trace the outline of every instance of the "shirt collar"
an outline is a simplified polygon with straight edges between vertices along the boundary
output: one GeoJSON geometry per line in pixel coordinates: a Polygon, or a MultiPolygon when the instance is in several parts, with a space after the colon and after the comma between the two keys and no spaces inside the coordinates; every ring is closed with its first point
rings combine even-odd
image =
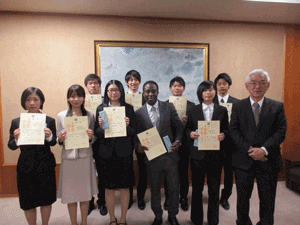
{"type": "Polygon", "coordinates": [[[150,111],[153,106],[157,111],[158,107],[158,99],[155,104],[152,106],[147,103],[146,104],[147,110],[150,111]]]}
{"type": "Polygon", "coordinates": [[[111,105],[110,100],[109,103],[109,107],[115,107],[120,106],[120,102],[119,104],[115,106],[111,105]]]}
{"type": "Polygon", "coordinates": [[[225,95],[227,96],[221,97],[222,96],[218,95],[218,100],[220,103],[222,98],[223,99],[225,104],[226,103],[227,103],[229,96],[229,94],[225,95]]]}
{"type": "Polygon", "coordinates": [[[202,107],[203,111],[207,109],[208,107],[211,111],[212,109],[213,111],[214,103],[210,103],[212,104],[207,105],[204,103],[202,103],[202,107]]]}
{"type": "MultiPolygon", "coordinates": [[[[261,109],[264,99],[264,96],[258,103],[261,109]]],[[[250,99],[251,105],[252,107],[255,102],[256,101],[252,100],[251,96],[250,99]]]]}

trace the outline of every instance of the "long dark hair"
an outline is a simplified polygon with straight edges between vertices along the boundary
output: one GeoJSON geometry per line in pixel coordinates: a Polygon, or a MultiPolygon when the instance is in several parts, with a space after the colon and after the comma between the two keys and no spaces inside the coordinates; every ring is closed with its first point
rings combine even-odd
{"type": "MultiPolygon", "coordinates": [[[[85,92],[83,87],[77,84],[75,84],[70,87],[67,92],[67,99],[68,99],[73,95],[71,94],[76,93],[78,97],[83,97],[84,99],[82,104],[81,107],[82,116],[86,116],[87,114],[87,112],[84,106],[85,100],[85,92]]],[[[70,102],[68,101],[69,108],[66,115],[67,117],[71,117],[73,115],[72,110],[72,106],[70,102]]]]}
{"type": "Polygon", "coordinates": [[[121,103],[125,103],[125,94],[123,86],[121,82],[117,80],[110,80],[106,85],[104,95],[104,99],[103,104],[104,106],[108,106],[109,104],[109,100],[107,92],[108,92],[108,88],[111,84],[115,84],[118,88],[120,92],[121,95],[120,96],[119,102],[121,103]]]}
{"type": "MultiPolygon", "coordinates": [[[[201,82],[197,89],[197,96],[200,103],[204,102],[203,101],[203,92],[211,88],[212,86],[217,94],[217,90],[215,84],[211,81],[204,81],[202,82],[201,82]]],[[[217,95],[216,94],[214,98],[216,98],[217,95]]]]}

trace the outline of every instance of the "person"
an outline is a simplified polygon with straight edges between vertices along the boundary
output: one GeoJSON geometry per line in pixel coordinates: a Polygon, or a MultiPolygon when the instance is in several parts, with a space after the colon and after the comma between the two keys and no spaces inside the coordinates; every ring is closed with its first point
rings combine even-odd
{"type": "Polygon", "coordinates": [[[104,98],[103,104],[98,106],[96,112],[97,118],[95,124],[95,134],[99,140],[100,145],[98,151],[100,163],[102,164],[105,189],[106,202],[110,218],[110,225],[126,225],[126,218],[129,202],[129,188],[134,186],[133,155],[133,144],[134,137],[135,139],[137,125],[133,107],[125,102],[125,95],[123,86],[120,81],[114,80],[110,80],[105,87],[104,98]],[[126,115],[125,119],[127,136],[123,137],[105,138],[105,132],[102,128],[103,120],[99,116],[99,112],[104,110],[104,107],[125,107],[125,113],[126,115]],[[121,214],[121,218],[118,224],[115,214],[115,190],[120,190],[121,214]]]}
{"type": "Polygon", "coordinates": [[[192,191],[191,214],[191,221],[196,225],[203,225],[203,192],[205,181],[205,177],[207,178],[208,194],[209,197],[207,215],[208,224],[213,225],[217,225],[219,222],[219,195],[221,176],[222,165],[221,160],[222,156],[222,152],[224,148],[223,143],[224,139],[228,136],[228,113],[226,108],[222,106],[212,103],[216,95],[216,87],[212,81],[202,81],[197,89],[197,96],[200,103],[191,109],[188,113],[188,120],[186,126],[186,134],[193,140],[198,139],[199,135],[196,131],[198,128],[198,121],[220,121],[220,134],[218,134],[216,138],[220,141],[220,150],[198,150],[198,148],[193,145],[190,146],[190,157],[192,177],[192,191]]]}
{"type": "Polygon", "coordinates": [[[93,161],[92,143],[94,142],[95,138],[93,134],[94,122],[94,114],[84,109],[85,92],[82,86],[75,84],[70,87],[67,92],[67,98],[69,109],[58,113],[57,124],[58,131],[60,131],[57,136],[59,145],[62,145],[61,164],[59,178],[58,192],[57,197],[60,198],[63,204],[67,204],[70,218],[72,225],[77,225],[77,202],[80,202],[81,220],[81,224],[86,225],[87,223],[87,218],[89,202],[92,198],[92,197],[98,193],[96,177],[96,173],[93,161]],[[64,121],[65,117],[80,117],[82,116],[87,116],[88,120],[88,128],[86,132],[90,141],[89,147],[76,149],[65,149],[65,143],[68,135],[67,130],[64,125],[64,121]]]}
{"type": "MultiPolygon", "coordinates": [[[[148,179],[146,165],[144,159],[146,157],[144,153],[138,153],[136,150],[135,154],[136,153],[138,163],[139,175],[139,181],[137,187],[137,195],[138,207],[140,210],[144,210],[146,208],[146,204],[144,200],[145,194],[147,187],[148,179]]],[[[141,76],[139,72],[135,70],[131,70],[126,73],[125,77],[125,81],[128,87],[128,93],[131,94],[135,94],[139,93],[140,95],[139,88],[141,80],[141,76]]],[[[131,186],[130,191],[130,197],[128,210],[132,205],[133,203],[133,189],[131,186]]],[[[142,105],[144,105],[145,101],[143,97],[142,100],[142,105]]]]}
{"type": "Polygon", "coordinates": [[[235,104],[232,113],[229,130],[233,140],[237,147],[233,153],[232,163],[234,168],[237,191],[237,219],[236,223],[239,225],[253,225],[249,216],[250,199],[252,194],[254,183],[256,177],[259,199],[259,210],[260,220],[256,225],[270,225],[274,224],[274,218],[275,202],[278,172],[282,169],[281,149],[280,144],[284,141],[287,127],[286,119],[284,111],[283,103],[264,97],[270,85],[270,78],[268,73],[261,69],[251,71],[247,76],[245,86],[251,96],[235,104]]]}
{"type": "MultiPolygon", "coordinates": [[[[232,155],[233,150],[235,147],[235,145],[233,141],[230,136],[227,137],[225,141],[224,146],[226,146],[223,152],[222,159],[222,163],[224,170],[224,187],[221,192],[220,203],[222,207],[226,210],[229,210],[230,206],[228,200],[232,193],[233,183],[232,155]]],[[[232,80],[230,76],[225,73],[221,73],[215,78],[214,83],[217,89],[217,98],[213,99],[215,104],[226,103],[236,104],[239,100],[229,95],[229,90],[232,84],[232,80]]]]}
{"type": "MultiPolygon", "coordinates": [[[[153,81],[147,81],[143,86],[143,94],[146,104],[136,111],[136,113],[138,124],[138,133],[142,132],[156,126],[161,137],[169,136],[172,144],[171,151],[170,153],[166,153],[150,161],[145,157],[150,184],[151,196],[151,207],[155,215],[155,218],[152,224],[155,225],[161,225],[163,221],[162,220],[163,211],[161,207],[161,195],[160,191],[161,187],[161,177],[163,172],[165,173],[169,196],[168,220],[171,225],[177,225],[179,224],[176,217],[179,207],[179,195],[178,190],[179,186],[178,163],[179,159],[178,150],[181,143],[181,139],[183,130],[183,125],[178,116],[173,104],[160,101],[157,98],[159,92],[157,83],[153,81]]],[[[142,145],[137,141],[136,148],[138,152],[143,153],[149,149],[142,145]]]]}
{"type": "MultiPolygon", "coordinates": [[[[103,179],[103,170],[100,163],[98,158],[99,156],[98,152],[99,146],[99,142],[97,138],[94,143],[92,145],[93,154],[93,158],[94,158],[98,176],[98,188],[99,192],[97,196],[98,197],[97,201],[97,205],[100,213],[100,215],[104,216],[108,213],[105,200],[105,188],[102,181],[103,179]]],[[[95,74],[90,74],[85,77],[84,82],[85,85],[90,95],[91,94],[100,94],[101,85],[101,81],[100,77],[95,74]]],[[[89,214],[96,208],[94,202],[95,198],[93,196],[89,204],[89,206],[88,214],[89,214]]]]}
{"type": "MultiPolygon", "coordinates": [[[[188,140],[189,140],[186,135],[183,135],[182,144],[179,149],[178,151],[180,159],[178,163],[180,188],[180,197],[179,202],[181,206],[181,208],[185,211],[187,211],[189,207],[187,196],[188,196],[189,186],[189,178],[188,174],[189,166],[189,145],[188,140]]],[[[169,86],[171,92],[173,96],[182,96],[184,91],[185,91],[185,82],[183,78],[178,76],[171,79],[169,86]]],[[[166,181],[165,183],[165,197],[164,209],[167,210],[168,208],[168,198],[169,198],[166,186],[167,186],[166,181]]],[[[187,103],[186,112],[190,110],[196,104],[187,100],[187,103]]],[[[185,126],[188,118],[187,115],[186,115],[181,118],[180,118],[184,126],[185,126]]]]}
{"type": "MultiPolygon", "coordinates": [[[[46,128],[44,128],[45,136],[45,141],[43,145],[19,145],[18,142],[21,132],[19,127],[20,121],[20,117],[12,120],[10,130],[10,136],[8,146],[11,150],[15,150],[20,147],[21,152],[17,164],[17,185],[18,189],[20,206],[24,211],[28,224],[35,225],[37,220],[37,212],[36,208],[40,207],[41,212],[42,224],[48,225],[52,208],[52,204],[56,201],[56,180],[55,171],[56,163],[54,155],[51,151],[50,146],[54,146],[56,143],[56,131],[55,120],[47,115],[46,117],[46,128]]],[[[21,106],[30,113],[41,113],[45,99],[44,95],[40,89],[33,87],[29,87],[23,91],[21,98],[21,106]]]]}

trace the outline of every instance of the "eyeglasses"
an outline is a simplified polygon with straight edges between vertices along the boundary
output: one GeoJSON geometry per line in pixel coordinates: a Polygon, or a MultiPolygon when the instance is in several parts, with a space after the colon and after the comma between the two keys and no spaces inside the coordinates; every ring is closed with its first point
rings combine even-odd
{"type": "Polygon", "coordinates": [[[112,92],[117,93],[121,92],[117,89],[110,89],[106,91],[109,93],[114,93],[112,92]]]}
{"type": "Polygon", "coordinates": [[[257,82],[253,81],[248,83],[250,84],[250,85],[255,87],[255,86],[259,85],[260,86],[264,86],[268,83],[264,81],[260,82],[257,82]]]}
{"type": "Polygon", "coordinates": [[[99,85],[99,83],[97,82],[87,82],[87,85],[99,85]]]}

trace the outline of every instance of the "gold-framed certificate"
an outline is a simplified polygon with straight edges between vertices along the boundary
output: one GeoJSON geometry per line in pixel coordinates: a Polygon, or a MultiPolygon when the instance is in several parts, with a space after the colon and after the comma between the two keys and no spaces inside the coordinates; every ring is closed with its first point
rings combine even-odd
{"type": "Polygon", "coordinates": [[[72,117],[64,117],[64,126],[67,131],[67,137],[65,141],[65,149],[69,149],[88,148],[89,146],[89,139],[88,135],[86,131],[88,128],[88,117],[86,116],[76,116],[72,117]]]}
{"type": "Polygon", "coordinates": [[[172,102],[177,112],[180,119],[184,116],[186,115],[187,101],[187,97],[179,96],[170,96],[169,98],[169,102],[172,102]]]}
{"type": "Polygon", "coordinates": [[[218,141],[217,136],[218,135],[220,134],[220,121],[198,121],[198,132],[199,136],[198,141],[198,150],[220,150],[220,141],[218,141]]]}
{"type": "Polygon", "coordinates": [[[125,106],[121,106],[119,107],[104,107],[104,111],[106,112],[107,118],[109,124],[109,128],[104,130],[105,134],[105,138],[118,137],[128,136],[127,135],[125,117],[126,115],[125,110],[125,106]]]}
{"type": "Polygon", "coordinates": [[[134,107],[134,111],[135,111],[142,107],[142,94],[138,93],[139,94],[135,94],[125,93],[125,102],[133,106],[134,107]]]}
{"type": "Polygon", "coordinates": [[[146,146],[148,149],[148,151],[145,151],[145,153],[149,161],[167,152],[167,151],[164,145],[156,127],[153,127],[143,132],[138,134],[138,137],[140,141],[141,145],[146,146]]]}
{"type": "Polygon", "coordinates": [[[20,118],[20,132],[21,130],[20,136],[18,140],[18,144],[21,145],[43,145],[45,140],[45,134],[44,129],[46,126],[46,114],[36,113],[21,113],[20,118]]]}
{"type": "Polygon", "coordinates": [[[99,105],[102,104],[102,98],[101,94],[94,94],[90,95],[86,95],[85,102],[85,109],[91,112],[95,115],[96,114],[96,110],[99,105]]]}
{"type": "Polygon", "coordinates": [[[228,119],[230,123],[231,114],[232,110],[232,103],[219,103],[220,105],[226,107],[228,112],[228,119]]]}

